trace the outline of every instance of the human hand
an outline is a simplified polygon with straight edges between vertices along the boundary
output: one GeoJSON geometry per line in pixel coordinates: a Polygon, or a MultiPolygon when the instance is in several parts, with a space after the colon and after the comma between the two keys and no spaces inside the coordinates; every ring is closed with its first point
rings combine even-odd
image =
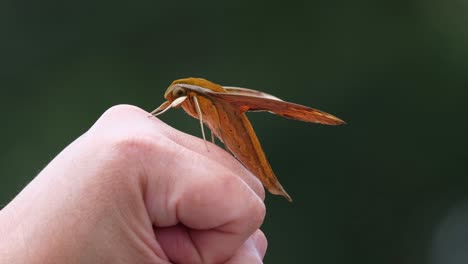
{"type": "Polygon", "coordinates": [[[203,140],[187,135],[168,126],[156,118],[148,118],[148,113],[134,106],[116,106],[107,111],[89,130],[66,148],[13,200],[0,213],[0,263],[261,263],[267,247],[266,238],[259,229],[265,216],[264,190],[260,182],[233,157],[210,142],[207,150],[203,140]]]}

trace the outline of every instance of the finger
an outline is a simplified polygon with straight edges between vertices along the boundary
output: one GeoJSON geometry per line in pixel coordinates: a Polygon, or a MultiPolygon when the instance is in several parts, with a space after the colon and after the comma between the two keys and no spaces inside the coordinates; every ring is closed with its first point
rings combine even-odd
{"type": "Polygon", "coordinates": [[[149,201],[148,204],[158,203],[150,213],[155,224],[160,227],[172,226],[178,222],[189,229],[178,227],[167,230],[156,230],[157,236],[165,252],[171,260],[180,254],[181,244],[192,245],[184,248],[192,248],[189,254],[195,254],[191,258],[202,259],[204,263],[217,263],[222,262],[229,258],[235,251],[263,222],[265,211],[264,205],[260,198],[237,176],[228,172],[224,168],[202,156],[194,156],[192,152],[187,158],[183,153],[178,156],[180,161],[196,159],[194,164],[199,164],[200,160],[203,166],[190,166],[190,162],[183,162],[173,171],[174,175],[166,176],[169,181],[165,183],[160,181],[158,185],[149,183],[147,195],[149,201]],[[169,197],[156,198],[159,193],[165,194],[169,197]],[[166,208],[165,212],[161,212],[160,208],[166,208]],[[176,237],[177,243],[172,240],[176,237]],[[160,203],[166,201],[165,205],[160,203]]]}
{"type": "Polygon", "coordinates": [[[264,233],[259,229],[252,235],[252,238],[257,250],[257,251],[261,257],[263,259],[266,253],[268,245],[268,242],[266,237],[264,233]]]}
{"type": "Polygon", "coordinates": [[[164,134],[174,142],[182,146],[209,158],[221,164],[243,179],[259,196],[263,201],[265,197],[265,190],[259,179],[249,171],[235,158],[230,154],[216,145],[209,142],[204,142],[204,140],[200,138],[191,136],[187,137],[188,135],[163,123],[158,118],[153,118],[164,134]],[[205,144],[208,144],[208,151],[206,148],[205,144]]]}
{"type": "MultiPolygon", "coordinates": [[[[189,228],[180,225],[164,228],[160,228],[154,233],[159,241],[166,245],[177,245],[172,247],[166,246],[166,254],[174,257],[170,260],[176,263],[204,263],[200,256],[199,251],[194,243],[192,242],[189,228]]],[[[267,241],[265,236],[261,230],[258,230],[252,234],[234,254],[227,263],[261,263],[265,255],[267,247],[267,241]]]]}
{"type": "Polygon", "coordinates": [[[191,234],[189,228],[180,224],[174,226],[159,228],[157,227],[154,232],[157,240],[163,247],[165,254],[172,262],[177,263],[203,263],[202,255],[197,246],[192,239],[191,234]]]}
{"type": "Polygon", "coordinates": [[[225,263],[228,264],[244,264],[249,263],[247,264],[263,263],[263,259],[265,254],[267,245],[267,241],[263,233],[259,230],[253,234],[238,250],[235,254],[230,260],[225,263]]]}

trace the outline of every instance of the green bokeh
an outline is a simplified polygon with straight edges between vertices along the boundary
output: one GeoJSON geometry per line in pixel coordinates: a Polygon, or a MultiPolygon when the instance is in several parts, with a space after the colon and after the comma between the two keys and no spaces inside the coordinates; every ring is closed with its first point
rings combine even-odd
{"type": "MultiPolygon", "coordinates": [[[[64,147],[90,127],[103,111],[115,104],[133,104],[150,111],[161,103],[164,90],[173,79],[191,76],[206,78],[221,84],[246,87],[266,91],[286,100],[312,106],[339,116],[348,122],[347,126],[329,127],[292,121],[263,113],[253,113],[249,115],[275,172],[295,201],[291,204],[276,196],[267,196],[267,215],[263,228],[270,241],[265,263],[437,263],[440,227],[450,212],[468,199],[467,148],[468,42],[468,3],[459,0],[307,1],[108,1],[65,2],[56,0],[28,1],[3,0],[0,4],[0,107],[3,123],[0,135],[0,203],[6,204],[64,147]]],[[[163,120],[176,128],[191,134],[200,135],[198,123],[180,111],[172,111],[162,116],[163,120]]]]}

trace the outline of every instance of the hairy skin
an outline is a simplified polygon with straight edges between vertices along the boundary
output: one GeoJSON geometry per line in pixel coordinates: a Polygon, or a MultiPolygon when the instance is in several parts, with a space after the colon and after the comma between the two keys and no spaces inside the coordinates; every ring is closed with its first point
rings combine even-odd
{"type": "Polygon", "coordinates": [[[229,154],[211,143],[208,152],[202,140],[175,130],[156,118],[148,118],[148,113],[136,107],[121,105],[110,109],[84,134],[67,147],[29,184],[0,212],[0,263],[261,263],[267,247],[266,238],[259,229],[265,215],[264,190],[260,182],[229,154]]]}

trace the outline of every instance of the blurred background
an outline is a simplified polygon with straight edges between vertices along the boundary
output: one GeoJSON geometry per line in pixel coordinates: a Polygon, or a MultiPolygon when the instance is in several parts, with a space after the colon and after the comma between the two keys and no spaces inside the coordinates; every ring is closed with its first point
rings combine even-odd
{"type": "MultiPolygon", "coordinates": [[[[332,113],[348,122],[346,126],[330,127],[293,121],[264,113],[250,113],[249,117],[277,176],[294,200],[292,204],[278,196],[267,195],[267,214],[263,228],[270,242],[264,263],[466,263],[468,259],[468,184],[467,163],[468,27],[468,2],[459,0],[401,0],[233,1],[114,1],[2,0],[0,4],[0,106],[2,117],[0,136],[0,204],[6,204],[61,150],[90,127],[107,108],[117,104],[132,104],[151,111],[163,101],[163,93],[172,80],[190,76],[206,78],[220,84],[245,87],[265,91],[286,100],[314,107],[332,113]]],[[[199,123],[180,110],[172,110],[160,118],[173,127],[200,137],[199,123]]]]}

